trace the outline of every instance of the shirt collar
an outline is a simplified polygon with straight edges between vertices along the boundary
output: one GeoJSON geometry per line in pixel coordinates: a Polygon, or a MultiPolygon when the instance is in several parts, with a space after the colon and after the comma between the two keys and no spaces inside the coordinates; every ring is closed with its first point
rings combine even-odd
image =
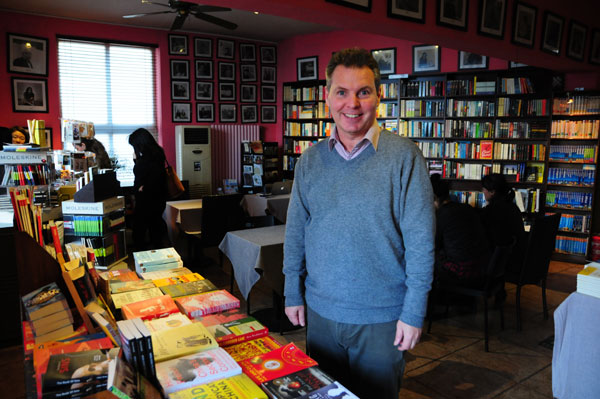
{"type": "MultiPolygon", "coordinates": [[[[373,122],[373,124],[366,133],[362,140],[356,145],[359,147],[363,144],[365,140],[369,141],[373,146],[374,150],[377,151],[378,143],[380,136],[381,128],[378,124],[376,118],[373,122]]],[[[334,127],[331,135],[328,141],[328,145],[329,151],[332,151],[336,144],[338,143],[342,145],[341,141],[339,139],[337,131],[337,127],[334,127]]]]}

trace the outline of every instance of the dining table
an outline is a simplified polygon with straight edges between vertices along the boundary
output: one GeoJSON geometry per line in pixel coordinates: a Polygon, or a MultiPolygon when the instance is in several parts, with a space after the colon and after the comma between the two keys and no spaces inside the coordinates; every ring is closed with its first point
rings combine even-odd
{"type": "Polygon", "coordinates": [[[242,199],[242,207],[249,216],[263,216],[268,214],[271,215],[280,222],[285,224],[287,217],[287,211],[291,195],[292,194],[246,194],[242,199]]]}

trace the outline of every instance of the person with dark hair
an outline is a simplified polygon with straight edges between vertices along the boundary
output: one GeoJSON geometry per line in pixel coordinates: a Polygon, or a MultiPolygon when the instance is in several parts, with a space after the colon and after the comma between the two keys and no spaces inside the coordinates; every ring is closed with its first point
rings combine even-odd
{"type": "Polygon", "coordinates": [[[101,169],[108,169],[112,168],[112,164],[103,144],[95,138],[87,139],[89,138],[81,138],[81,142],[74,145],[78,151],[87,151],[91,152],[95,154],[96,164],[101,169]]]}
{"type": "Polygon", "coordinates": [[[423,154],[409,139],[381,130],[375,117],[380,97],[380,73],[377,61],[367,49],[351,48],[334,53],[326,69],[326,100],[336,124],[331,136],[306,150],[297,162],[288,212],[284,244],[285,312],[293,325],[307,325],[307,349],[320,367],[358,396],[382,399],[398,398],[401,378],[404,371],[404,351],[414,348],[420,337],[433,275],[435,226],[432,190],[423,154]]]}
{"type": "Polygon", "coordinates": [[[166,158],[163,150],[148,130],[141,128],[131,133],[128,140],[134,151],[134,157],[135,165],[133,171],[135,178],[134,184],[135,200],[133,231],[134,246],[136,251],[161,248],[169,246],[167,235],[167,227],[162,215],[166,206],[167,194],[165,163],[166,158]],[[146,243],[146,233],[150,234],[150,245],[146,243]]]}
{"type": "Polygon", "coordinates": [[[10,132],[11,142],[13,144],[22,144],[29,143],[30,139],[30,136],[28,130],[22,127],[18,126],[14,126],[10,128],[10,132]]]}
{"type": "Polygon", "coordinates": [[[25,90],[23,95],[24,105],[35,105],[35,95],[31,86],[28,86],[25,90]]]}
{"type": "Polygon", "coordinates": [[[436,279],[442,283],[447,282],[476,286],[482,282],[483,272],[489,260],[490,252],[482,222],[476,209],[469,205],[451,201],[449,193],[449,186],[447,181],[441,179],[439,174],[435,174],[430,177],[434,194],[434,203],[436,210],[436,261],[435,265],[436,279]]]}

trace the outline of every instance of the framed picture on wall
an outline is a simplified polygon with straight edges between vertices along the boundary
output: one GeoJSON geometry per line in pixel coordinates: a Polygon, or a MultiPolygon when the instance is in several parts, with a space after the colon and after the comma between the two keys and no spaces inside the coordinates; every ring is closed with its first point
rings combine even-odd
{"type": "Polygon", "coordinates": [[[276,86],[265,85],[261,85],[261,101],[264,102],[276,102],[276,86]]]}
{"type": "Polygon", "coordinates": [[[180,60],[172,59],[170,60],[171,74],[171,79],[176,79],[185,80],[189,79],[189,60],[180,60]]]}
{"type": "Polygon", "coordinates": [[[242,123],[258,123],[257,107],[256,105],[241,105],[241,117],[242,123]]]}
{"type": "Polygon", "coordinates": [[[256,102],[256,92],[257,86],[252,84],[242,84],[240,87],[240,101],[243,102],[256,102]]]}
{"type": "Polygon", "coordinates": [[[196,79],[213,79],[213,67],[212,69],[213,64],[212,60],[195,60],[195,75],[196,79]]]}
{"type": "Polygon", "coordinates": [[[276,69],[275,67],[267,66],[261,66],[261,82],[264,83],[276,83],[276,69]]]}
{"type": "Polygon", "coordinates": [[[240,60],[249,62],[250,61],[256,61],[256,47],[254,44],[244,43],[240,43],[240,60]]]}
{"type": "Polygon", "coordinates": [[[554,55],[560,55],[564,22],[564,18],[550,12],[546,11],[544,15],[544,23],[543,28],[541,49],[554,55]]]}
{"type": "Polygon", "coordinates": [[[53,147],[53,141],[52,132],[52,128],[48,127],[46,128],[45,129],[45,133],[46,143],[48,147],[52,149],[53,147]]]}
{"type": "Polygon", "coordinates": [[[274,46],[262,46],[260,47],[261,59],[261,63],[264,64],[274,64],[277,62],[276,51],[276,47],[274,46]]]}
{"type": "Polygon", "coordinates": [[[220,104],[220,114],[219,116],[220,122],[233,122],[233,123],[237,122],[237,108],[236,104],[220,104]]]}
{"type": "Polygon", "coordinates": [[[222,101],[235,101],[236,99],[235,83],[219,83],[219,100],[222,101]]]}
{"type": "Polygon", "coordinates": [[[196,122],[214,122],[214,103],[196,103],[196,122]]]}
{"type": "Polygon", "coordinates": [[[17,73],[33,75],[48,76],[48,39],[39,37],[26,36],[10,33],[8,33],[7,52],[8,71],[17,73]]]}
{"type": "Polygon", "coordinates": [[[414,22],[425,23],[425,0],[388,0],[388,17],[398,18],[408,20],[414,22]]]}
{"type": "Polygon", "coordinates": [[[191,103],[186,103],[172,102],[172,122],[191,122],[191,103]]]}
{"type": "Polygon", "coordinates": [[[394,74],[396,70],[396,48],[387,48],[385,49],[381,49],[371,50],[371,53],[377,62],[379,66],[380,72],[381,75],[394,74]]]}
{"type": "Polygon", "coordinates": [[[504,29],[506,17],[507,0],[479,0],[479,14],[478,33],[482,35],[488,36],[500,39],[504,38],[504,29]]]}
{"type": "Polygon", "coordinates": [[[516,2],[513,18],[513,24],[512,43],[522,45],[528,47],[534,47],[537,8],[521,2],[516,2]]]}
{"type": "Polygon", "coordinates": [[[318,79],[318,56],[313,56],[309,57],[297,58],[297,81],[308,80],[314,80],[318,79]]]}
{"type": "Polygon", "coordinates": [[[168,34],[169,44],[169,55],[177,55],[188,56],[188,37],[185,35],[180,35],[168,34]]]}
{"type": "Polygon", "coordinates": [[[256,66],[255,64],[241,64],[240,67],[240,71],[241,81],[244,82],[253,82],[257,81],[256,66]]]}
{"type": "Polygon", "coordinates": [[[592,32],[591,38],[591,42],[589,60],[590,63],[600,65],[600,30],[594,29],[592,32]]]}
{"type": "Polygon", "coordinates": [[[234,41],[230,40],[218,39],[217,57],[219,58],[234,59],[235,57],[235,52],[234,41]]]}
{"type": "Polygon", "coordinates": [[[489,65],[489,61],[488,57],[464,51],[459,51],[458,68],[459,70],[476,69],[487,69],[489,65]]]}
{"type": "Polygon", "coordinates": [[[196,81],[196,90],[195,99],[198,100],[205,101],[209,100],[213,100],[213,82],[208,82],[196,81]]]}
{"type": "Polygon", "coordinates": [[[414,45],[413,48],[413,73],[430,72],[440,71],[441,49],[438,45],[434,45],[414,45]]]}
{"type": "Polygon", "coordinates": [[[205,57],[212,58],[212,39],[208,38],[194,38],[194,57],[205,57]]]}
{"type": "Polygon", "coordinates": [[[235,63],[231,62],[220,62],[218,63],[219,67],[219,80],[235,80],[235,63]]]}
{"type": "Polygon", "coordinates": [[[26,79],[13,77],[11,80],[12,84],[13,112],[27,112],[48,113],[48,104],[47,81],[43,79],[26,79]]]}
{"type": "Polygon", "coordinates": [[[261,123],[275,123],[276,121],[276,106],[268,105],[261,105],[261,123]]]}
{"type": "Polygon", "coordinates": [[[571,58],[580,61],[584,61],[584,53],[586,45],[587,33],[587,27],[571,19],[569,26],[569,31],[567,45],[566,55],[571,58]]]}
{"type": "Polygon", "coordinates": [[[371,10],[371,0],[325,0],[328,2],[337,4],[352,8],[363,11],[368,12],[372,11],[371,10]]]}
{"type": "Polygon", "coordinates": [[[467,20],[468,0],[437,0],[437,24],[448,27],[461,30],[467,30],[467,20]]]}
{"type": "Polygon", "coordinates": [[[171,100],[190,100],[190,85],[189,81],[171,81],[171,100]]]}

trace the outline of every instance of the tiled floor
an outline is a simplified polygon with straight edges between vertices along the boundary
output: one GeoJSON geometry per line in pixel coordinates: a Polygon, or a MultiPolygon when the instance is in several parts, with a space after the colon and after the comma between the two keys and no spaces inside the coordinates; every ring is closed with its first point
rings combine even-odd
{"type": "MultiPolygon", "coordinates": [[[[420,344],[413,350],[406,354],[407,364],[400,398],[433,398],[438,399],[461,398],[535,399],[552,398],[551,381],[552,350],[539,344],[553,335],[552,315],[548,320],[543,320],[540,287],[528,286],[522,292],[523,332],[516,332],[515,299],[515,286],[507,284],[508,299],[505,308],[505,329],[501,331],[498,310],[490,311],[490,353],[484,353],[483,328],[483,313],[480,305],[475,312],[462,314],[451,306],[448,318],[435,320],[431,334],[424,333],[420,344]]],[[[0,348],[0,398],[24,398],[22,358],[22,347],[0,348]]],[[[552,262],[548,279],[548,302],[551,313],[575,289],[576,275],[582,266],[560,262],[552,262]]],[[[199,271],[220,288],[229,288],[229,276],[216,266],[210,266],[199,271]]],[[[271,294],[259,283],[252,292],[251,299],[252,310],[271,306],[271,294]]],[[[282,342],[296,342],[303,350],[305,346],[305,329],[282,335],[272,334],[282,342]]],[[[230,270],[227,260],[223,269],[230,270]]]]}

